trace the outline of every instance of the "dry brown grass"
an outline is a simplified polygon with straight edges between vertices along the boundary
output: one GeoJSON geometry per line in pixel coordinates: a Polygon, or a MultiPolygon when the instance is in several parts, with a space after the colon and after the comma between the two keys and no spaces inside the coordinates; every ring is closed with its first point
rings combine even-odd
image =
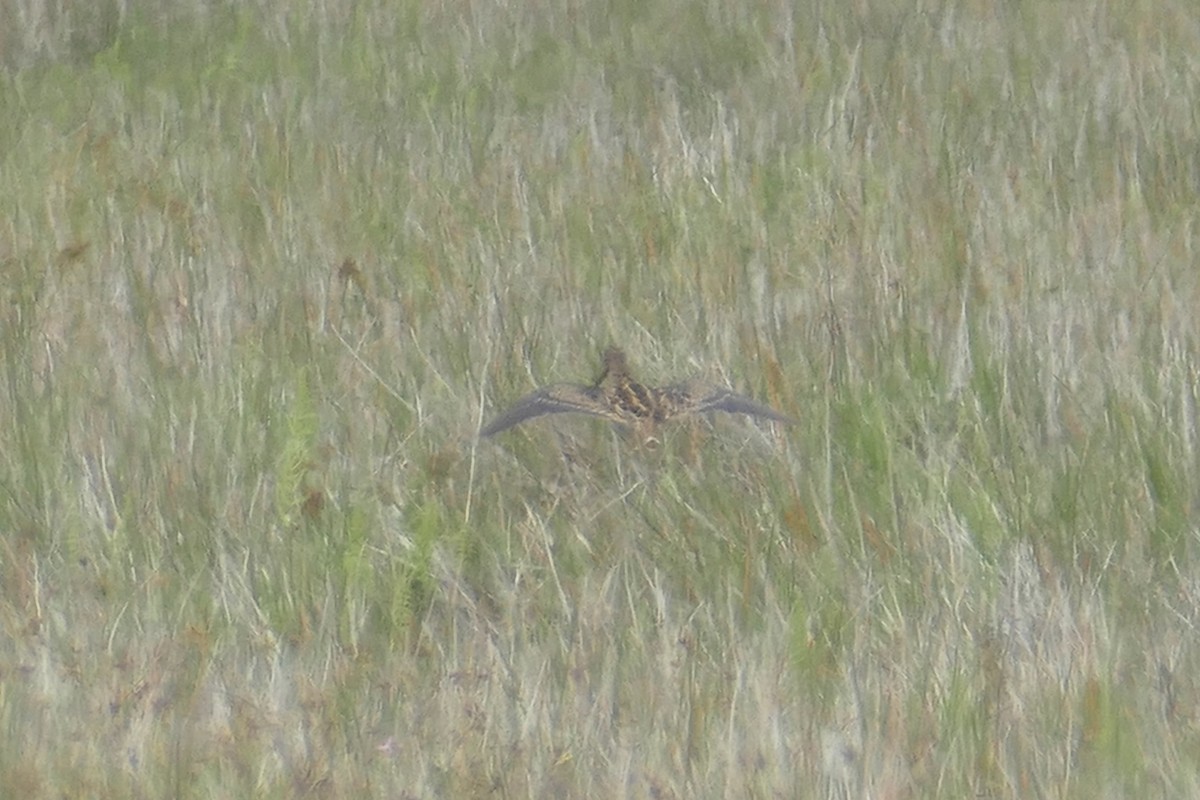
{"type": "Polygon", "coordinates": [[[1184,3],[941,4],[631,3],[304,4],[74,6],[1,0],[0,90],[0,492],[0,796],[761,797],[1195,797],[1198,714],[1196,448],[1200,36],[1184,3]],[[550,418],[484,444],[473,436],[488,415],[535,385],[568,379],[613,341],[654,376],[704,375],[799,418],[786,433],[723,418],[673,429],[657,451],[637,449],[598,421],[550,418]]]}

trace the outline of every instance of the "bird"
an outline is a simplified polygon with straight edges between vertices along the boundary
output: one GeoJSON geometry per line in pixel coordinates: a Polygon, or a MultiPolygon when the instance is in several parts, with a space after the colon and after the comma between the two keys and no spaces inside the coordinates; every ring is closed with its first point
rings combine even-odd
{"type": "Polygon", "coordinates": [[[598,379],[591,385],[560,383],[539,388],[521,398],[512,406],[482,428],[479,435],[485,439],[535,417],[560,413],[577,413],[606,419],[639,433],[649,442],[660,425],[675,418],[715,411],[743,414],[789,424],[796,421],[770,407],[721,386],[697,380],[693,380],[657,388],[641,383],[632,376],[625,351],[611,345],[603,353],[603,369],[598,379]]]}

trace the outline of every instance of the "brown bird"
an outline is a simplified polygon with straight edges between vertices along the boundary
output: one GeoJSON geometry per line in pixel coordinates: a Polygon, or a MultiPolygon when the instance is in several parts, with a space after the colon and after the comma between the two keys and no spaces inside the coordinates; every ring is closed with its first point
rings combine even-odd
{"type": "Polygon", "coordinates": [[[676,417],[714,411],[746,414],[789,424],[796,421],[767,406],[719,386],[698,381],[679,383],[660,388],[646,386],[631,377],[624,351],[610,346],[603,354],[603,371],[595,383],[589,386],[570,384],[555,384],[538,389],[517,401],[515,405],[480,430],[480,436],[488,437],[535,417],[557,413],[579,413],[603,418],[633,429],[648,439],[658,425],[676,417]]]}

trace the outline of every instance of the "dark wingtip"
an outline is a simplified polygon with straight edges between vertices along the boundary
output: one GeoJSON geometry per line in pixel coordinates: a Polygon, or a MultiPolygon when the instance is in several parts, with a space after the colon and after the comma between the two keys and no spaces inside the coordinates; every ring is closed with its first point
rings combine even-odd
{"type": "Polygon", "coordinates": [[[799,421],[768,406],[746,397],[731,392],[727,392],[710,404],[709,408],[724,411],[728,413],[736,413],[754,416],[786,424],[795,424],[799,421]]]}
{"type": "Polygon", "coordinates": [[[479,436],[485,439],[533,418],[551,414],[576,413],[602,417],[609,416],[609,411],[600,402],[599,394],[594,388],[568,384],[555,384],[540,389],[518,400],[514,405],[481,429],[479,436]]]}

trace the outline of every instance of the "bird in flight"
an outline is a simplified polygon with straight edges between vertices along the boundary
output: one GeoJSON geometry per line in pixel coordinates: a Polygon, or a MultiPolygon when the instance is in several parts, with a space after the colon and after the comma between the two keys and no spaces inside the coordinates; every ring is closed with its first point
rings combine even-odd
{"type": "Polygon", "coordinates": [[[516,404],[485,426],[479,436],[489,437],[530,419],[547,414],[578,413],[603,418],[640,432],[647,440],[659,425],[677,417],[715,411],[744,414],[784,423],[794,423],[793,419],[763,404],[719,386],[699,381],[679,383],[660,388],[647,386],[631,376],[625,354],[620,348],[610,347],[603,354],[603,371],[593,385],[555,384],[540,388],[518,400],[516,404]]]}

